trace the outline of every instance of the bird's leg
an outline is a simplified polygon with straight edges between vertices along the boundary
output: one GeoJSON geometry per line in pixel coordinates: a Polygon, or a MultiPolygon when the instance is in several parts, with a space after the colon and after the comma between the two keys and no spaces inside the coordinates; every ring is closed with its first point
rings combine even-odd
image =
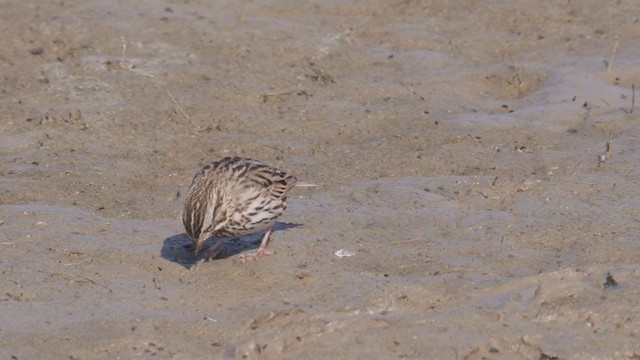
{"type": "Polygon", "coordinates": [[[273,227],[273,223],[267,230],[263,237],[260,245],[257,251],[253,253],[244,254],[240,256],[242,262],[248,261],[252,261],[256,260],[261,257],[275,254],[275,251],[266,248],[268,244],[270,235],[273,227]]]}

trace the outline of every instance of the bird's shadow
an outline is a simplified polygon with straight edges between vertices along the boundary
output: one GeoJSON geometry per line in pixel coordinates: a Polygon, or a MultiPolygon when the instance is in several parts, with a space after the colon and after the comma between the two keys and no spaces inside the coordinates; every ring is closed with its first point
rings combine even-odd
{"type": "MultiPolygon", "coordinates": [[[[192,241],[185,233],[169,236],[164,240],[160,255],[166,260],[179,264],[188,269],[192,267],[202,258],[205,251],[213,243],[214,238],[208,239],[204,244],[197,258],[193,253],[193,248],[192,241]]],[[[230,257],[249,249],[258,248],[264,232],[260,232],[252,234],[227,240],[220,246],[216,259],[220,259],[230,257]]],[[[273,228],[273,232],[294,228],[302,226],[301,224],[287,223],[276,223],[273,228]]]]}

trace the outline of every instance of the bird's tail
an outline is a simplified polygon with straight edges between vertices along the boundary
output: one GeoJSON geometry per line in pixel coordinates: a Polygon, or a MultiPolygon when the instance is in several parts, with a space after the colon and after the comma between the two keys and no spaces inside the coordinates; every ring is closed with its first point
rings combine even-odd
{"type": "Polygon", "coordinates": [[[286,192],[290,190],[294,187],[295,187],[297,183],[297,179],[295,176],[291,175],[287,175],[284,180],[285,180],[286,184],[286,192]]]}

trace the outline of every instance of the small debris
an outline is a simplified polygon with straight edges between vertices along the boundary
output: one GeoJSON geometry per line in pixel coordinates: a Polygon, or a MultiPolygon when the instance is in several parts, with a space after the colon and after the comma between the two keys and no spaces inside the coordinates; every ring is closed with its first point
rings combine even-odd
{"type": "Polygon", "coordinates": [[[305,77],[310,79],[310,80],[318,82],[324,85],[331,83],[337,83],[333,76],[328,73],[324,70],[315,68],[315,63],[309,63],[308,66],[305,66],[305,69],[314,74],[305,74],[305,77]]]}
{"type": "Polygon", "coordinates": [[[348,250],[342,249],[335,251],[335,255],[339,257],[340,258],[346,257],[350,257],[356,255],[356,253],[348,250]]]}
{"type": "Polygon", "coordinates": [[[410,243],[413,243],[421,239],[417,238],[411,238],[413,239],[409,239],[397,240],[389,242],[389,244],[394,245],[398,245],[410,243]]]}
{"type": "Polygon", "coordinates": [[[30,49],[30,54],[35,55],[42,55],[44,53],[44,49],[42,48],[35,48],[31,50],[30,49]]]}
{"type": "Polygon", "coordinates": [[[605,164],[606,159],[606,155],[603,154],[598,156],[598,167],[600,167],[604,162],[605,164]]]}
{"type": "Polygon", "coordinates": [[[606,144],[606,146],[605,153],[603,154],[598,155],[598,163],[597,167],[599,167],[609,160],[611,156],[612,146],[611,148],[612,135],[612,131],[610,131],[609,134],[608,140],[606,144]]]}
{"type": "Polygon", "coordinates": [[[634,111],[635,103],[635,84],[632,84],[632,94],[631,107],[629,112],[631,115],[634,111]]]}
{"type": "Polygon", "coordinates": [[[611,273],[608,273],[606,279],[605,283],[602,285],[606,288],[613,288],[618,286],[618,284],[617,282],[614,278],[611,273]]]}
{"type": "Polygon", "coordinates": [[[309,273],[303,272],[299,272],[295,274],[296,278],[301,280],[311,276],[309,273]]]}
{"type": "Polygon", "coordinates": [[[561,359],[557,356],[555,355],[550,355],[543,352],[542,352],[539,357],[540,360],[557,360],[561,359]]]}

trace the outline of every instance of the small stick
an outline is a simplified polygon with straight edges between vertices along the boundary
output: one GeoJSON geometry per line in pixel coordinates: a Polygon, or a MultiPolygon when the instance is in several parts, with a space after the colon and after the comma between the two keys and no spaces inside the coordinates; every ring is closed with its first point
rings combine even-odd
{"type": "MultiPolygon", "coordinates": [[[[92,284],[99,286],[109,291],[109,293],[113,293],[113,292],[108,286],[98,283],[95,281],[87,277],[81,276],[79,276],[79,279],[82,279],[91,283],[92,284]]],[[[69,279],[65,277],[68,281],[69,279]]]]}
{"type": "Polygon", "coordinates": [[[187,113],[186,113],[181,105],[167,88],[166,91],[172,100],[176,105],[176,106],[181,114],[189,121],[192,126],[198,130],[202,129],[194,123],[187,113]]]}
{"type": "Polygon", "coordinates": [[[262,98],[262,102],[264,103],[267,102],[270,97],[278,97],[286,95],[288,95],[294,92],[293,90],[289,91],[286,91],[269,93],[265,93],[259,96],[262,98]]]}
{"type": "Polygon", "coordinates": [[[410,243],[415,242],[419,240],[418,238],[412,238],[414,239],[398,240],[397,240],[389,242],[389,244],[393,245],[397,245],[410,243]]]}
{"type": "Polygon", "coordinates": [[[611,154],[612,148],[611,144],[612,140],[612,131],[609,132],[608,140],[606,146],[606,150],[605,155],[609,158],[611,154]]]}
{"type": "Polygon", "coordinates": [[[120,38],[122,46],[122,53],[120,61],[120,64],[123,64],[126,56],[127,45],[126,40],[124,36],[121,36],[120,38]]]}
{"type": "Polygon", "coordinates": [[[607,72],[610,72],[612,68],[613,62],[616,54],[620,39],[621,36],[617,36],[616,42],[612,51],[612,52],[607,68],[607,72]]]}
{"type": "Polygon", "coordinates": [[[635,86],[636,85],[632,84],[632,99],[630,113],[631,114],[633,113],[635,105],[635,86]]]}
{"type": "Polygon", "coordinates": [[[305,183],[299,183],[295,185],[297,186],[295,187],[318,187],[322,185],[320,185],[305,183]]]}
{"type": "Polygon", "coordinates": [[[421,100],[426,101],[426,98],[423,96],[419,94],[414,90],[408,86],[406,85],[402,82],[400,82],[400,85],[407,89],[409,91],[413,94],[421,99],[421,100]]]}
{"type": "Polygon", "coordinates": [[[288,95],[294,92],[295,91],[292,90],[288,91],[283,91],[279,92],[265,93],[260,96],[267,97],[280,96],[284,95],[288,95]]]}

